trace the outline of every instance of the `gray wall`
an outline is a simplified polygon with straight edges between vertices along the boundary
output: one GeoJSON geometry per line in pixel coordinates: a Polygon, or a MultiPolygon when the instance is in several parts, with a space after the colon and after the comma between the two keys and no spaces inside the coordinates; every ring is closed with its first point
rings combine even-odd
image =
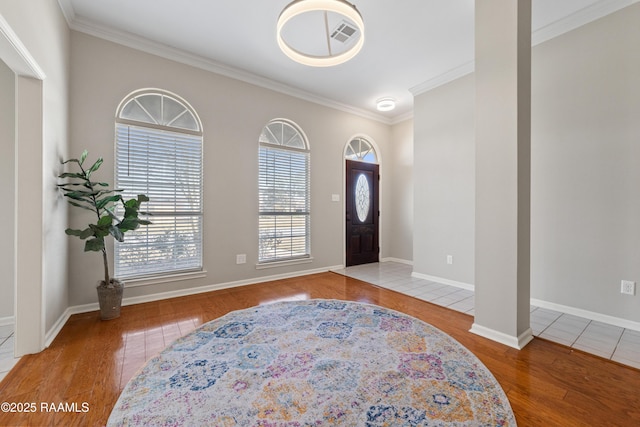
{"type": "Polygon", "coordinates": [[[640,295],[631,297],[620,294],[620,279],[640,281],[640,4],[636,4],[536,47],[533,53],[532,134],[532,297],[640,322],[640,295]]]}
{"type": "Polygon", "coordinates": [[[466,76],[417,97],[414,102],[414,205],[414,272],[421,274],[467,284],[474,283],[474,214],[475,192],[474,184],[475,166],[474,131],[474,76],[466,76]],[[447,255],[453,256],[453,264],[447,264],[447,255]]]}
{"type": "MultiPolygon", "coordinates": [[[[640,320],[640,297],[620,295],[620,279],[640,282],[640,194],[637,187],[640,182],[640,52],[637,45],[640,37],[640,3],[634,5],[534,47],[532,57],[532,121],[531,298],[636,322],[640,320]]],[[[472,236],[473,200],[473,119],[474,85],[473,74],[415,97],[415,144],[415,201],[414,268],[416,272],[468,283],[474,283],[473,240],[465,236],[472,236]],[[445,254],[454,254],[454,265],[446,266],[445,254]]]]}
{"type": "Polygon", "coordinates": [[[2,153],[0,157],[0,181],[2,185],[0,189],[0,200],[3,200],[3,207],[0,211],[0,223],[5,225],[4,235],[0,242],[0,269],[3,273],[3,277],[0,281],[0,318],[14,317],[14,280],[15,276],[14,265],[15,258],[14,253],[14,247],[15,229],[10,225],[14,224],[15,169],[14,165],[15,145],[15,74],[0,59],[0,149],[2,153]]]}
{"type": "Polygon", "coordinates": [[[32,163],[42,170],[42,182],[37,185],[45,189],[42,195],[32,195],[33,203],[42,203],[43,216],[41,225],[44,233],[41,242],[33,242],[32,250],[42,251],[42,300],[44,307],[45,329],[49,332],[68,307],[66,267],[67,253],[67,239],[64,233],[67,222],[67,210],[60,197],[56,187],[58,173],[60,169],[60,159],[64,157],[68,141],[69,47],[69,38],[70,32],[57,2],[53,1],[28,2],[20,0],[5,0],[0,3],[0,13],[8,23],[47,77],[42,82],[43,87],[42,126],[42,153],[33,153],[32,163]]]}
{"type": "MultiPolygon", "coordinates": [[[[380,149],[383,161],[381,173],[383,177],[390,166],[384,159],[390,158],[390,126],[165,59],[80,33],[72,32],[71,43],[71,154],[78,155],[86,147],[92,155],[105,157],[101,178],[113,182],[114,116],[119,102],[131,92],[141,88],[156,87],[176,93],[188,101],[200,115],[204,129],[204,267],[208,275],[204,278],[128,288],[124,297],[131,297],[286,274],[306,270],[326,268],[343,264],[343,203],[331,201],[331,194],[343,194],[343,154],[345,145],[354,134],[365,134],[372,138],[380,149]],[[287,118],[298,124],[308,136],[311,149],[311,204],[312,214],[311,247],[313,263],[257,271],[257,139],[264,125],[273,118],[287,118]],[[235,265],[236,254],[247,253],[247,264],[235,265]]],[[[72,240],[70,244],[69,269],[70,306],[95,302],[95,283],[100,275],[100,258],[95,254],[84,254],[80,241],[72,240]]],[[[83,212],[72,211],[70,217],[71,226],[81,226],[83,212]]],[[[388,211],[384,194],[392,192],[384,186],[381,211],[388,211]]],[[[387,241],[392,230],[384,229],[382,240],[387,241]]],[[[390,256],[383,248],[383,256],[390,256]]]]}
{"type": "Polygon", "coordinates": [[[391,230],[384,235],[388,237],[388,241],[383,242],[384,251],[383,256],[406,262],[413,262],[413,216],[414,212],[413,205],[413,120],[409,119],[393,125],[391,129],[391,145],[389,150],[390,156],[384,160],[390,164],[387,175],[382,177],[383,182],[388,185],[389,191],[387,195],[388,205],[388,210],[383,216],[384,230],[391,230]]]}

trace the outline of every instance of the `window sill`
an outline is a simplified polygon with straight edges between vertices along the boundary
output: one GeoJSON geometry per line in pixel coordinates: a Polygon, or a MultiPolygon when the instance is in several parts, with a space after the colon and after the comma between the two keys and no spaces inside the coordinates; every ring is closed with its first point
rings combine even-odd
{"type": "Polygon", "coordinates": [[[139,278],[121,279],[125,283],[125,287],[137,287],[157,284],[166,283],[203,278],[207,277],[207,270],[200,270],[198,271],[186,272],[182,273],[170,274],[139,278]]]}
{"type": "Polygon", "coordinates": [[[293,265],[311,263],[313,262],[313,257],[309,257],[307,258],[303,258],[281,261],[276,261],[260,263],[256,264],[255,268],[259,270],[262,269],[266,269],[279,267],[293,265]]]}

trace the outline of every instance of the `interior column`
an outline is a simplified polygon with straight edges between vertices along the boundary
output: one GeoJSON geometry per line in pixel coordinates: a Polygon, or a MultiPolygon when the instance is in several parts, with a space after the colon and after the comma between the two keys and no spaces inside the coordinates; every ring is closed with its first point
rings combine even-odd
{"type": "Polygon", "coordinates": [[[531,101],[531,0],[475,0],[475,76],[476,90],[475,109],[476,131],[475,271],[475,318],[471,332],[519,349],[523,347],[533,338],[529,322],[530,312],[530,176],[531,151],[530,147],[531,101]]]}

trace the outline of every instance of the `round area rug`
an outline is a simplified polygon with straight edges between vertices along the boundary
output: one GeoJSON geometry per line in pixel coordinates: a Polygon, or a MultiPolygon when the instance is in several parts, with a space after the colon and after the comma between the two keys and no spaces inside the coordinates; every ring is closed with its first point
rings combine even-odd
{"type": "Polygon", "coordinates": [[[516,426],[515,419],[505,394],[491,373],[473,354],[452,338],[430,325],[404,314],[373,305],[335,300],[312,300],[306,301],[274,303],[234,312],[206,324],[177,341],[148,362],[138,375],[127,384],[108,419],[108,426],[241,426],[290,427],[339,425],[344,426],[516,426]]]}

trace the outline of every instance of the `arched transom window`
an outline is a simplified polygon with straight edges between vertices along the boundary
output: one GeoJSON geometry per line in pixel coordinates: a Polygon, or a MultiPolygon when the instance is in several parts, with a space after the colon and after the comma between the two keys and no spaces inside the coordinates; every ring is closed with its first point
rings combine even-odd
{"type": "Polygon", "coordinates": [[[259,141],[259,263],[297,259],[310,257],[310,152],[308,143],[304,134],[295,123],[283,119],[275,119],[268,123],[261,132],[259,141]]]}
{"type": "Polygon", "coordinates": [[[161,90],[153,89],[134,92],[121,102],[116,115],[116,187],[123,190],[124,198],[134,197],[138,194],[146,194],[150,199],[142,208],[151,214],[151,225],[129,232],[123,242],[115,245],[115,275],[120,278],[131,278],[162,274],[202,270],[202,126],[196,113],[190,105],[176,95],[161,90]]]}
{"type": "Polygon", "coordinates": [[[354,137],[349,143],[346,148],[345,157],[348,160],[360,161],[370,163],[378,163],[378,159],[374,148],[372,144],[364,138],[360,137],[354,137]]]}

